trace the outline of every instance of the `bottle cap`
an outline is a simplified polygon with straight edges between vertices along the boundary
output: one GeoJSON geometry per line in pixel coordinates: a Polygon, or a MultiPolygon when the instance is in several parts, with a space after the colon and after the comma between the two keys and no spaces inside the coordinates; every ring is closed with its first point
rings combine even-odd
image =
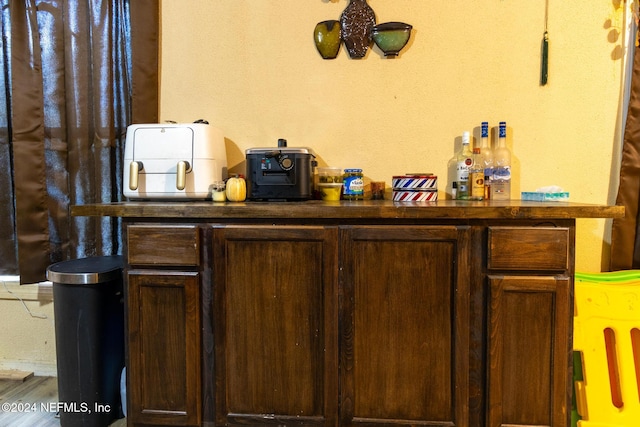
{"type": "Polygon", "coordinates": [[[469,144],[470,140],[470,132],[468,131],[464,131],[462,135],[462,144],[469,144]]]}
{"type": "Polygon", "coordinates": [[[499,137],[502,138],[506,138],[506,122],[500,122],[499,127],[499,137]]]}

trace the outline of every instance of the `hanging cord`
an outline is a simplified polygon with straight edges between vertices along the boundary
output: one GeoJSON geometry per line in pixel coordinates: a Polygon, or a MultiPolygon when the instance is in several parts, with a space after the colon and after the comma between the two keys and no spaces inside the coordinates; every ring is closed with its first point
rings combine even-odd
{"type": "Polygon", "coordinates": [[[549,0],[545,0],[545,10],[544,25],[544,29],[541,52],[541,66],[540,85],[543,86],[547,84],[548,78],[548,58],[549,40],[547,27],[548,21],[548,4],[549,0]]]}
{"type": "Polygon", "coordinates": [[[35,314],[31,311],[23,300],[23,299],[18,296],[8,289],[8,288],[5,281],[2,281],[3,286],[6,292],[13,296],[16,299],[21,302],[23,306],[27,312],[32,318],[47,319],[49,318],[44,314],[35,314]]]}

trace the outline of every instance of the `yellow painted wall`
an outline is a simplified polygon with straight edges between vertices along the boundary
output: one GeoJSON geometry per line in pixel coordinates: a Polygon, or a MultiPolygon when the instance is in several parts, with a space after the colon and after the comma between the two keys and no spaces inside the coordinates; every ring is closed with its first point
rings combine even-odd
{"type": "MultiPolygon", "coordinates": [[[[571,201],[591,203],[614,203],[617,187],[624,43],[624,16],[630,6],[620,0],[594,0],[587,3],[549,0],[550,65],[548,86],[539,86],[540,50],[545,14],[545,0],[369,0],[379,22],[402,21],[415,26],[409,45],[397,59],[385,59],[376,47],[362,60],[351,60],[343,46],[336,60],[322,60],[311,38],[316,22],[339,17],[348,0],[162,0],[161,119],[188,122],[203,118],[224,131],[230,168],[244,172],[244,149],[275,145],[278,138],[287,138],[291,147],[308,146],[315,150],[321,166],[361,167],[367,178],[390,182],[393,175],[415,172],[431,172],[438,175],[441,198],[447,185],[447,164],[463,131],[469,130],[478,138],[480,121],[488,121],[493,129],[502,119],[508,123],[508,143],[514,158],[513,195],[555,183],[571,193],[571,201]]],[[[608,267],[609,220],[578,220],[577,270],[599,271],[608,267]]]]}
{"type": "Polygon", "coordinates": [[[3,326],[0,336],[0,370],[20,370],[34,373],[39,376],[57,376],[54,313],[51,286],[34,284],[26,286],[21,286],[13,280],[7,280],[7,276],[0,276],[0,322],[3,326]]]}

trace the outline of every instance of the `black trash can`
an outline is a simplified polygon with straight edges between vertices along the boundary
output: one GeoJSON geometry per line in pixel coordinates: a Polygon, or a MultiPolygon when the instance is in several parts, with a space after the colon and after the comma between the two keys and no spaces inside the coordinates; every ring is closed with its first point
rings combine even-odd
{"type": "Polygon", "coordinates": [[[58,385],[58,407],[61,427],[104,427],[122,416],[120,401],[120,378],[124,363],[124,331],[123,256],[104,256],[65,261],[51,265],[47,270],[47,279],[53,283],[53,289],[58,385]]]}

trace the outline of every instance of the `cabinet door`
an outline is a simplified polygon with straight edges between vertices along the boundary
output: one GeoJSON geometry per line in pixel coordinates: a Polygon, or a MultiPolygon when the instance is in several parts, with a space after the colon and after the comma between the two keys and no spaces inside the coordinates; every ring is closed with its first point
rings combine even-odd
{"type": "Polygon", "coordinates": [[[337,420],[337,228],[297,226],[290,227],[278,226],[232,226],[213,229],[213,248],[216,425],[257,425],[336,426],[337,420]]]}
{"type": "Polygon", "coordinates": [[[129,378],[129,399],[128,416],[133,424],[195,426],[201,423],[200,359],[200,315],[199,274],[195,272],[180,272],[145,270],[128,271],[129,319],[129,366],[127,370],[129,378]]]}
{"type": "Polygon", "coordinates": [[[402,425],[467,426],[469,417],[469,285],[469,229],[450,226],[416,227],[372,226],[342,229],[342,268],[340,308],[340,327],[341,423],[346,426],[356,425],[379,426],[402,425]]]}
{"type": "Polygon", "coordinates": [[[563,427],[570,422],[571,368],[572,282],[574,263],[575,222],[571,220],[530,226],[490,226],[488,230],[488,325],[488,417],[488,427],[509,426],[548,426],[563,427]]]}
{"type": "Polygon", "coordinates": [[[571,373],[569,361],[570,347],[570,278],[565,276],[489,276],[489,323],[488,386],[489,394],[488,427],[511,426],[542,426],[565,427],[568,423],[569,384],[571,373]]]}

